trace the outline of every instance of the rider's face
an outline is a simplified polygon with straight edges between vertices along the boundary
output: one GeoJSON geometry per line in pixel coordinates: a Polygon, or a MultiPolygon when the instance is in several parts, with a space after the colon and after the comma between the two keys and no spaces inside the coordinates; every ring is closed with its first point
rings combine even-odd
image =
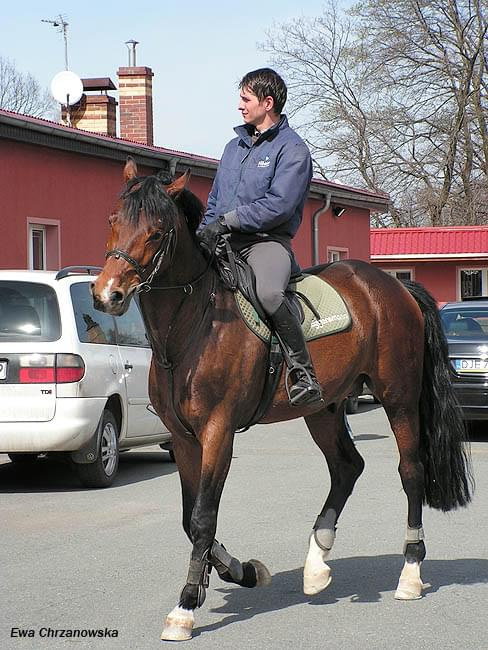
{"type": "Polygon", "coordinates": [[[245,123],[250,124],[258,128],[265,123],[273,107],[273,100],[271,97],[267,97],[260,101],[256,95],[247,88],[242,88],[240,92],[240,101],[238,106],[238,110],[241,111],[242,117],[245,123]]]}

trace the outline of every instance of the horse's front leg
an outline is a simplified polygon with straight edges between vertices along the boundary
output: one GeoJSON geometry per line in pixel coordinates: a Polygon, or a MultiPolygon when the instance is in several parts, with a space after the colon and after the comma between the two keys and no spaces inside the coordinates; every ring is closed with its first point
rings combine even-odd
{"type": "Polygon", "coordinates": [[[191,638],[194,621],[194,610],[202,605],[205,599],[210,563],[210,556],[216,532],[218,508],[223,488],[231,462],[234,433],[229,428],[217,425],[217,418],[212,418],[201,436],[202,453],[200,478],[197,493],[190,520],[190,535],[193,545],[187,579],[178,604],[167,617],[161,639],[166,640],[187,640],[191,638]]]}

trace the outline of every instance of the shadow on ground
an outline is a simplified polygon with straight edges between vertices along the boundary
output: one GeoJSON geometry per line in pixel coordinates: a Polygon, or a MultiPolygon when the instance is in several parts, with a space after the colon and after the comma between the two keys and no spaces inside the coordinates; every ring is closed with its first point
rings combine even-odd
{"type": "MultiPolygon", "coordinates": [[[[385,598],[392,599],[403,564],[403,555],[382,555],[378,556],[354,557],[329,561],[332,570],[333,580],[329,588],[320,594],[311,598],[304,595],[302,591],[302,567],[273,575],[271,585],[260,589],[252,589],[219,587],[218,578],[212,577],[211,587],[223,594],[226,603],[211,611],[223,614],[223,619],[216,623],[195,629],[194,636],[210,632],[234,623],[251,619],[258,615],[280,610],[307,602],[314,606],[332,605],[346,598],[353,603],[375,603],[385,598]]],[[[422,575],[424,582],[432,585],[423,591],[426,598],[444,587],[460,585],[488,584],[488,559],[463,558],[454,560],[426,560],[422,566],[422,575]]]]}
{"type": "MultiPolygon", "coordinates": [[[[8,462],[0,464],[0,493],[25,493],[82,491],[86,490],[78,479],[75,468],[70,461],[56,458],[41,457],[34,462],[26,464],[8,462]]],[[[153,479],[157,477],[167,475],[177,471],[175,463],[171,462],[168,453],[161,451],[133,451],[121,453],[118,471],[111,489],[130,484],[153,479]]]]}

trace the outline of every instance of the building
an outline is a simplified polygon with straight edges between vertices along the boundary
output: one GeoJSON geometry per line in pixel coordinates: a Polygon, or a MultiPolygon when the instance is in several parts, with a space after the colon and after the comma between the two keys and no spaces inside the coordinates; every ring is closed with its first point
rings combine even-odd
{"type": "MultiPolygon", "coordinates": [[[[0,268],[58,269],[63,266],[85,264],[102,265],[108,230],[107,218],[122,187],[122,172],[124,161],[129,154],[136,160],[142,176],[164,169],[178,175],[190,167],[192,174],[190,188],[205,204],[219,161],[207,157],[153,146],[152,97],[152,69],[140,66],[128,66],[118,70],[120,126],[116,125],[116,99],[108,93],[116,87],[109,78],[83,79],[85,94],[78,104],[70,109],[70,126],[0,110],[0,185],[3,252],[0,261],[0,268]]],[[[302,266],[348,257],[369,260],[370,249],[369,234],[370,211],[387,209],[388,197],[314,178],[304,212],[303,223],[294,242],[297,259],[302,266]]]]}
{"type": "Polygon", "coordinates": [[[484,296],[488,296],[488,226],[456,226],[448,227],[371,229],[371,262],[386,271],[401,279],[411,279],[421,283],[428,289],[439,303],[484,296]]]}

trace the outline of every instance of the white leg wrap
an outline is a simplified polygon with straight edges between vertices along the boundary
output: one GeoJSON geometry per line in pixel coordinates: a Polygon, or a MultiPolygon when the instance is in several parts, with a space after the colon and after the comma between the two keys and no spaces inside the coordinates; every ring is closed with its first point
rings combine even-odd
{"type": "Polygon", "coordinates": [[[420,573],[420,563],[415,562],[413,563],[405,562],[399,581],[397,589],[395,593],[395,599],[402,600],[416,600],[422,598],[422,590],[424,586],[421,580],[420,573]]]}
{"type": "Polygon", "coordinates": [[[305,595],[316,595],[325,589],[331,583],[331,568],[324,562],[329,553],[329,550],[321,548],[317,543],[314,532],[311,533],[309,544],[309,550],[305,561],[303,586],[305,595]]]}
{"type": "Polygon", "coordinates": [[[188,610],[177,606],[167,616],[161,638],[162,640],[179,641],[183,641],[191,639],[194,622],[194,615],[193,610],[188,610]]]}

